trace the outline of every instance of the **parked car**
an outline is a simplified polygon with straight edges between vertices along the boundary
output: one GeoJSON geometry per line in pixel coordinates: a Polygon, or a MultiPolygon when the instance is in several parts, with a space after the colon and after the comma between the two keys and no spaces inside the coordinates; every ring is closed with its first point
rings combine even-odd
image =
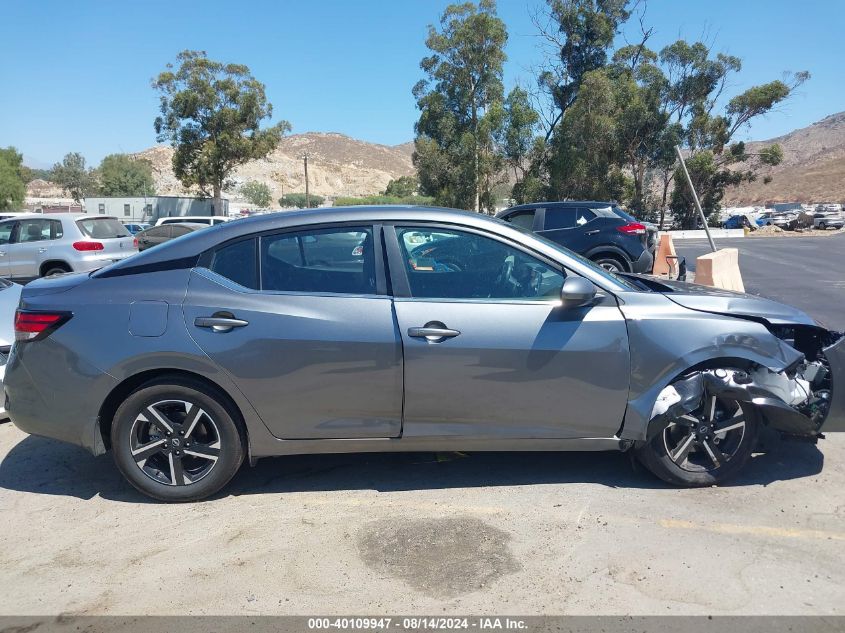
{"type": "Polygon", "coordinates": [[[496,217],[542,236],[590,259],[608,271],[617,272],[651,272],[658,239],[657,227],[637,220],[613,203],[589,201],[567,201],[563,202],[548,202],[516,206],[500,212],[496,217]]]}
{"type": "Polygon", "coordinates": [[[136,235],[139,250],[142,251],[198,230],[209,228],[209,225],[200,223],[180,222],[178,223],[168,223],[152,227],[141,232],[136,235]]]}
{"type": "MultiPolygon", "coordinates": [[[[0,393],[2,393],[5,371],[12,344],[15,338],[14,325],[15,313],[19,303],[22,286],[0,278],[0,393]]],[[[0,421],[9,418],[3,399],[0,399],[0,421]]]]}
{"type": "Polygon", "coordinates": [[[784,230],[794,230],[798,225],[797,213],[788,212],[765,212],[758,218],[756,222],[758,226],[776,226],[784,230]]]}
{"type": "Polygon", "coordinates": [[[757,228],[751,222],[747,216],[743,215],[733,215],[722,223],[722,228],[729,229],[739,229],[747,227],[750,228],[757,228]]]}
{"type": "Polygon", "coordinates": [[[131,234],[134,235],[151,227],[151,225],[147,223],[124,223],[124,225],[131,234]]]}
{"type": "Polygon", "coordinates": [[[208,225],[215,225],[230,221],[231,218],[224,216],[174,216],[172,217],[165,217],[157,219],[155,226],[159,226],[164,224],[181,223],[187,222],[194,223],[198,223],[208,225]]]}
{"type": "Polygon", "coordinates": [[[138,249],[131,234],[115,217],[72,213],[28,214],[0,222],[0,277],[23,280],[63,273],[94,270],[136,254],[138,249]]]}
{"type": "Polygon", "coordinates": [[[215,493],[233,477],[244,459],[303,453],[461,450],[630,450],[656,475],[681,487],[717,484],[738,473],[747,462],[763,429],[813,442],[826,430],[845,430],[845,339],[820,326],[800,310],[754,296],[634,275],[613,274],[562,247],[515,226],[472,213],[417,207],[357,207],[313,210],[256,217],[194,233],[88,275],[68,275],[36,281],[24,287],[15,323],[16,338],[6,371],[6,401],[12,420],[22,431],[75,443],[98,455],[111,449],[118,468],[131,484],[150,497],[171,501],[196,500],[215,493]],[[335,245],[359,242],[361,253],[353,259],[335,245]]]}
{"type": "Polygon", "coordinates": [[[815,213],[813,224],[814,228],[821,230],[825,230],[829,228],[840,229],[845,225],[845,218],[841,212],[821,211],[815,213]]]}

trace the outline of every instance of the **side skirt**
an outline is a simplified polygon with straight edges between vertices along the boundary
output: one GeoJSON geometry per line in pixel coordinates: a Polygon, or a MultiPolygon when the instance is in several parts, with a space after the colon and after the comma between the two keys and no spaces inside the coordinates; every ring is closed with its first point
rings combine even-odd
{"type": "Polygon", "coordinates": [[[428,438],[410,437],[408,438],[354,439],[278,440],[251,447],[250,461],[253,465],[258,458],[285,455],[372,452],[417,452],[440,451],[493,452],[526,451],[623,451],[631,447],[633,442],[615,437],[608,438],[530,439],[478,439],[459,437],[436,437],[428,438]]]}

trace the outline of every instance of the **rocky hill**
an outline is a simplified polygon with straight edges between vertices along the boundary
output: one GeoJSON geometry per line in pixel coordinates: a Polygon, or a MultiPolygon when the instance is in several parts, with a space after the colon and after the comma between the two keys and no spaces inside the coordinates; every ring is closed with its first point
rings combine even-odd
{"type": "MultiPolygon", "coordinates": [[[[391,179],[414,173],[411,157],[414,145],[409,143],[396,146],[388,146],[370,143],[336,133],[321,133],[312,132],[284,137],[277,149],[264,160],[253,161],[238,168],[232,178],[234,185],[225,194],[234,199],[241,184],[253,180],[265,183],[272,189],[274,201],[285,193],[305,192],[303,154],[308,154],[310,192],[324,197],[373,195],[383,191],[391,179]]],[[[157,192],[164,195],[188,194],[172,173],[171,162],[173,151],[169,146],[156,146],[133,155],[148,160],[153,164],[157,192]]]]}
{"type": "Polygon", "coordinates": [[[780,143],[785,157],[780,165],[761,169],[757,181],[727,190],[723,206],[738,206],[762,204],[768,202],[845,202],[845,111],[827,117],[812,125],[763,142],[747,144],[751,152],[762,145],[780,143]],[[771,176],[771,181],[767,185],[764,181],[764,176],[771,176]]]}

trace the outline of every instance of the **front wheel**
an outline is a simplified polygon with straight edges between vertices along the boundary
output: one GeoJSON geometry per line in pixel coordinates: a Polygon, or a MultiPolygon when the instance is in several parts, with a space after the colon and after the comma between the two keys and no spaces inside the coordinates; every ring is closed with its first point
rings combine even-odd
{"type": "Polygon", "coordinates": [[[244,458],[244,434],[220,396],[202,383],[178,379],[149,382],[131,394],[116,412],[111,431],[112,450],[116,464],[129,483],[146,495],[162,501],[194,501],[213,495],[231,480],[244,458]]]}
{"type": "Polygon", "coordinates": [[[745,466],[751,455],[755,445],[759,423],[757,414],[750,404],[708,396],[698,409],[672,420],[667,427],[650,441],[638,449],[636,456],[644,466],[659,478],[673,485],[688,487],[717,485],[733,477],[745,466]]]}

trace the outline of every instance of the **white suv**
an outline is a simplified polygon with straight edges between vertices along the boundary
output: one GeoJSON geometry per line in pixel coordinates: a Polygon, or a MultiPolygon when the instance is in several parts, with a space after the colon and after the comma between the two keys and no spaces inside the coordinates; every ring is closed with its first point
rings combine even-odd
{"type": "Polygon", "coordinates": [[[0,277],[18,280],[25,280],[67,272],[91,271],[128,257],[138,252],[137,243],[134,238],[116,217],[73,213],[57,213],[53,214],[27,214],[0,222],[0,277]]]}

